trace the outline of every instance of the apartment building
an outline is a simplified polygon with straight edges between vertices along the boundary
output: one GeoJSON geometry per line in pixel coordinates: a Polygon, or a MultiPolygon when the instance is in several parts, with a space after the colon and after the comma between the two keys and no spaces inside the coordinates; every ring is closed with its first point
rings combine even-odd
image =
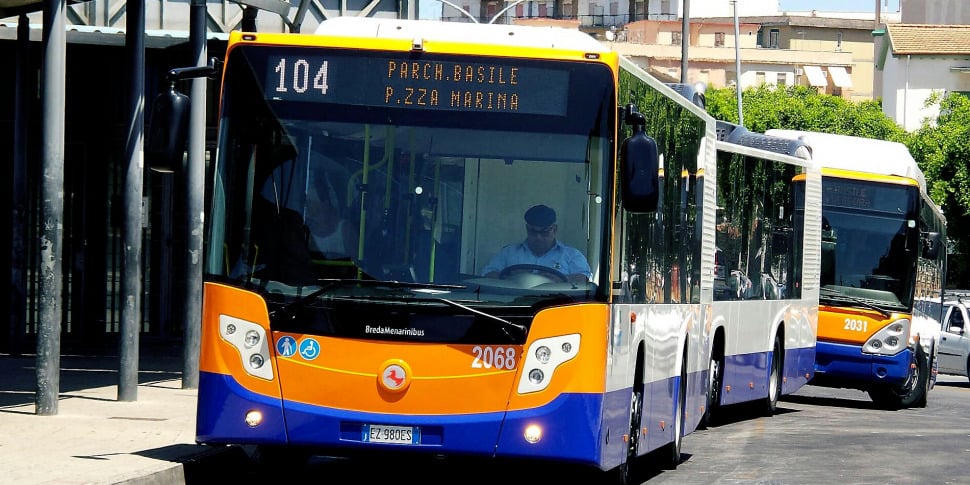
{"type": "Polygon", "coordinates": [[[880,39],[875,65],[880,78],[880,95],[883,101],[883,112],[909,131],[917,130],[926,120],[932,122],[939,115],[939,105],[925,102],[934,93],[945,94],[953,92],[970,96],[970,25],[903,24],[887,25],[885,32],[877,32],[880,39]]]}
{"type": "MultiPolygon", "coordinates": [[[[687,82],[704,82],[713,87],[722,87],[739,84],[743,90],[763,84],[813,86],[820,92],[856,101],[873,98],[873,45],[871,20],[787,15],[740,18],[737,44],[741,62],[741,74],[736,70],[734,25],[732,18],[711,18],[691,20],[687,82]]],[[[617,38],[626,41],[612,43],[615,49],[633,58],[650,72],[679,80],[681,61],[680,37],[683,29],[681,22],[644,20],[628,24],[617,38]]]]}

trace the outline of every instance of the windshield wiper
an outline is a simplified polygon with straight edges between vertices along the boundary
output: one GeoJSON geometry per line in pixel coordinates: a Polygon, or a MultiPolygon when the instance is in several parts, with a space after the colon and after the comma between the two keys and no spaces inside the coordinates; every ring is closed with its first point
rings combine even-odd
{"type": "Polygon", "coordinates": [[[891,316],[892,313],[872,303],[870,303],[863,299],[846,294],[834,289],[828,288],[820,288],[820,297],[824,296],[828,299],[834,301],[850,302],[863,307],[877,311],[887,319],[891,316]]]}
{"type": "Polygon", "coordinates": [[[525,326],[517,324],[502,318],[479,310],[451,300],[443,298],[434,298],[434,300],[439,301],[447,305],[464,310],[470,313],[498,322],[502,324],[501,329],[511,340],[515,341],[515,339],[508,331],[509,328],[519,331],[522,335],[526,334],[527,330],[525,326]]]}
{"type": "Polygon", "coordinates": [[[290,316],[293,310],[304,306],[326,292],[337,286],[355,286],[384,287],[418,289],[439,290],[458,290],[467,288],[463,285],[436,284],[430,283],[406,282],[391,280],[361,279],[318,279],[322,286],[310,293],[276,310],[271,311],[269,315],[271,318],[290,316]]]}

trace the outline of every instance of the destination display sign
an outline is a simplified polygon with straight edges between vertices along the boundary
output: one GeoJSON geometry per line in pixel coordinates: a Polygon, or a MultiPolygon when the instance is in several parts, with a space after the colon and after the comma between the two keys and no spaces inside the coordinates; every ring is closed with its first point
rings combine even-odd
{"type": "Polygon", "coordinates": [[[832,184],[823,184],[823,204],[865,209],[872,209],[874,204],[872,187],[852,184],[842,184],[834,183],[832,184]]]}
{"type": "Polygon", "coordinates": [[[915,209],[915,199],[918,195],[916,186],[887,184],[880,184],[864,181],[829,177],[824,180],[822,191],[822,206],[839,207],[874,211],[905,216],[915,209]]]}
{"type": "Polygon", "coordinates": [[[264,79],[264,96],[270,100],[275,100],[428,110],[443,110],[565,116],[570,77],[569,71],[535,67],[507,59],[470,58],[467,62],[460,60],[417,60],[404,53],[397,57],[370,57],[339,55],[309,55],[304,51],[269,56],[264,79]]]}

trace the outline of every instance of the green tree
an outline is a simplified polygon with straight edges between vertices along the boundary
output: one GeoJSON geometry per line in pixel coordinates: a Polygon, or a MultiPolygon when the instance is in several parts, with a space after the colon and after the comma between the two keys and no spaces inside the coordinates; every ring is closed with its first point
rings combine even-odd
{"type": "Polygon", "coordinates": [[[964,288],[970,287],[970,268],[966,268],[970,260],[970,190],[970,104],[970,100],[963,95],[954,93],[944,96],[938,93],[931,96],[926,104],[940,104],[940,115],[934,120],[926,120],[907,146],[925,173],[931,198],[941,206],[947,219],[947,231],[950,242],[948,272],[949,285],[964,288]]]}
{"type": "MultiPolygon", "coordinates": [[[[815,131],[883,139],[906,143],[908,135],[899,125],[882,113],[881,105],[878,101],[851,102],[836,96],[818,94],[814,88],[802,86],[786,86],[774,87],[764,84],[760,87],[747,89],[741,94],[746,129],[761,133],[769,129],[785,129],[815,131]]],[[[707,111],[717,119],[738,123],[736,92],[733,88],[714,89],[707,92],[707,111]]]]}

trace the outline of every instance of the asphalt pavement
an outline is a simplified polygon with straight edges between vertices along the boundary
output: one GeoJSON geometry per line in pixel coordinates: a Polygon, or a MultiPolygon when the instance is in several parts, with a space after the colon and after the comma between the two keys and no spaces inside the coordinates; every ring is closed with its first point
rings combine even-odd
{"type": "MultiPolygon", "coordinates": [[[[280,482],[280,477],[263,477],[241,447],[211,447],[195,444],[196,389],[182,389],[181,351],[143,352],[139,364],[139,383],[135,401],[118,401],[119,357],[61,355],[58,412],[48,417],[36,414],[37,361],[35,356],[14,357],[0,353],[0,484],[68,484],[183,485],[280,482]]],[[[685,437],[685,461],[675,470],[646,470],[637,483],[899,483],[970,483],[962,469],[966,463],[966,400],[968,389],[965,376],[942,376],[927,408],[891,412],[876,409],[862,391],[806,387],[794,396],[786,396],[777,416],[768,418],[740,413],[734,420],[685,437]],[[915,450],[927,451],[917,460],[910,459],[915,450]],[[830,447],[840,450],[834,456],[830,447]]],[[[383,464],[317,460],[304,470],[287,470],[287,481],[309,483],[341,476],[355,477],[351,483],[361,483],[383,464]]],[[[441,483],[496,483],[509,475],[462,467],[440,469],[441,483]],[[473,481],[469,478],[478,474],[486,480],[473,481]]],[[[425,476],[436,469],[412,463],[407,466],[425,476]]],[[[577,475],[566,469],[568,480],[542,480],[546,483],[575,483],[577,475]]],[[[380,483],[386,483],[385,474],[379,472],[380,483]]]]}
{"type": "Polygon", "coordinates": [[[38,415],[36,406],[37,360],[35,356],[16,357],[0,353],[0,482],[22,484],[161,484],[208,483],[203,474],[212,468],[211,461],[201,467],[202,460],[215,460],[232,453],[244,453],[238,448],[212,448],[194,443],[197,389],[182,389],[182,356],[156,352],[139,357],[139,383],[134,401],[119,401],[118,396],[120,358],[61,355],[58,409],[55,415],[38,415]]]}

